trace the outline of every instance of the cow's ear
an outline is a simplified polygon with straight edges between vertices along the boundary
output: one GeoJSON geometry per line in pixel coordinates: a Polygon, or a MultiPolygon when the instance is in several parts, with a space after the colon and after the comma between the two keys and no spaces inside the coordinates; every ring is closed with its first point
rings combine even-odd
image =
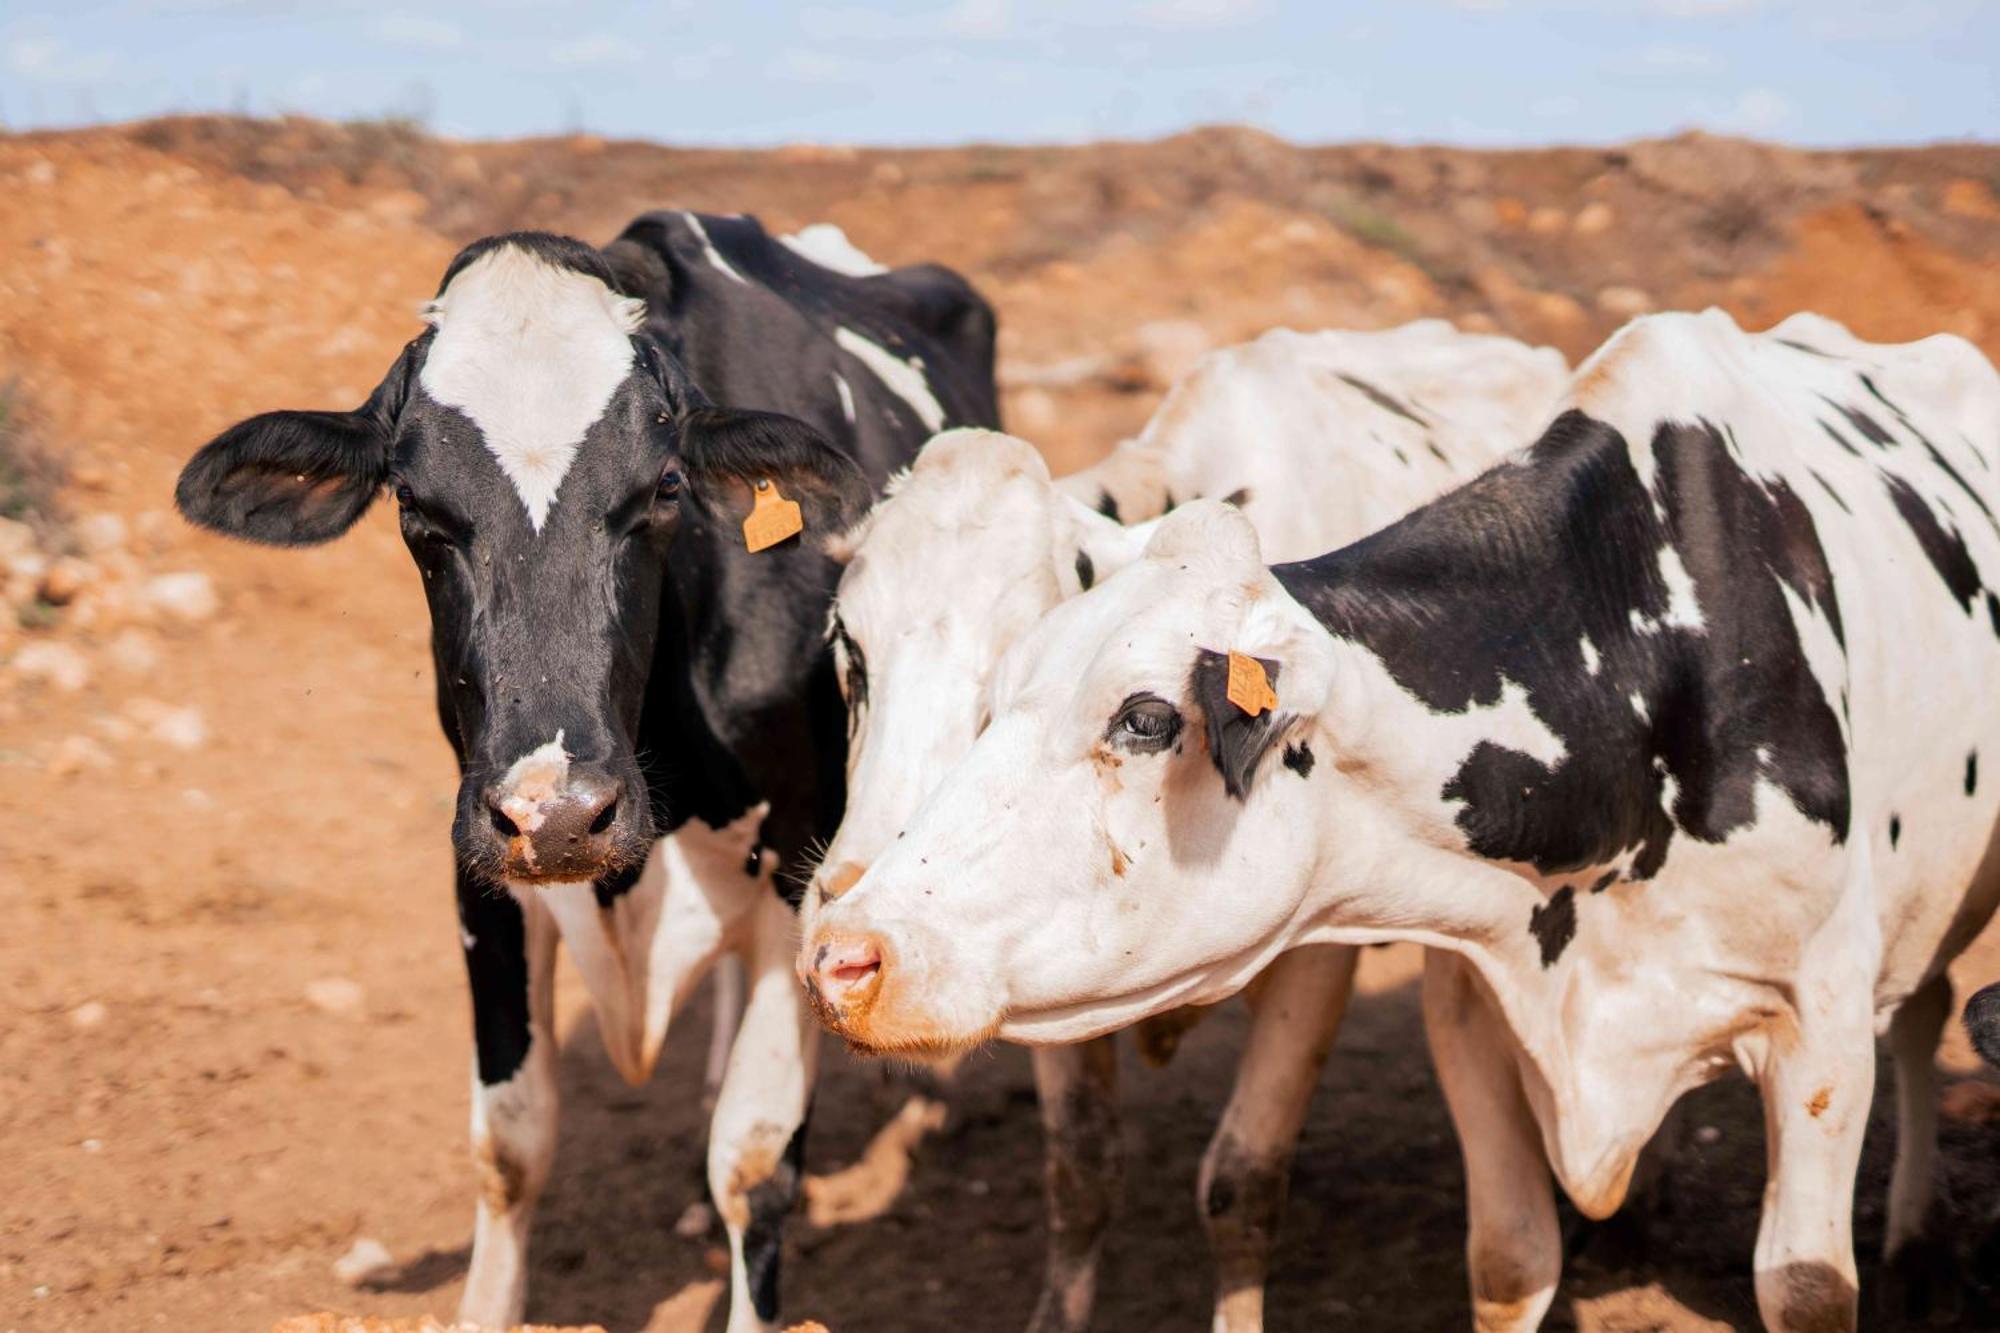
{"type": "Polygon", "coordinates": [[[350,412],[282,411],[262,414],[237,424],[203,447],[182,471],[175,492],[176,506],[190,522],[231,536],[274,545],[305,545],[328,541],[346,532],[366,509],[387,480],[395,420],[406,394],[409,358],[407,351],[363,407],[350,412]]]}
{"type": "Polygon", "coordinates": [[[874,497],[873,488],[857,465],[805,422],[781,414],[701,407],[682,416],[680,425],[682,458],[694,490],[705,502],[740,518],[752,505],[752,487],[768,479],[781,497],[800,504],[805,539],[816,543],[850,529],[866,512],[874,497]]]}
{"type": "MultiPolygon", "coordinates": [[[[1204,715],[1209,754],[1222,778],[1227,794],[1239,800],[1245,800],[1260,761],[1290,727],[1295,715],[1270,704],[1253,713],[1231,696],[1229,654],[1199,648],[1191,676],[1191,694],[1204,715]]],[[[1249,658],[1261,668],[1268,688],[1275,692],[1282,664],[1273,659],[1249,658]]]]}

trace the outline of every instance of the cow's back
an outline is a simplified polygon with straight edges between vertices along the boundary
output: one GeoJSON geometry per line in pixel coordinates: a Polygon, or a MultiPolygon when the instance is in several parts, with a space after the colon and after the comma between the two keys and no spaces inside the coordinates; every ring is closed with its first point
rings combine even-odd
{"type": "Polygon", "coordinates": [[[1546,421],[1567,381],[1567,366],[1558,352],[1502,337],[1461,333],[1442,320],[1424,320],[1381,332],[1273,330],[1251,342],[1209,353],[1172,391],[1134,446],[1154,458],[1170,498],[1238,494],[1272,561],[1304,558],[1363,536],[1476,473],[1525,441],[1546,421]]]}
{"type": "MultiPolygon", "coordinates": [[[[2000,376],[1972,345],[1948,335],[1900,345],[1865,344],[1828,319],[1798,315],[1764,334],[1745,334],[1719,312],[1644,321],[1617,337],[1579,372],[1576,405],[1623,433],[1636,468],[1665,512],[1691,579],[1686,613],[1707,628],[1698,695],[1709,729],[1745,726],[1737,681],[1773,654],[1757,624],[1729,622],[1733,602],[1767,579],[1777,589],[1796,644],[1792,694],[1821,696],[1826,720],[1813,754],[1792,751],[1797,763],[1838,763],[1844,790],[1835,801],[1824,775],[1800,779],[1821,801],[1784,786],[1791,805],[1822,815],[1850,869],[1864,849],[1884,940],[1880,998],[1897,1000],[1975,932],[1991,912],[1996,875],[1983,869],[2000,805],[2000,411],[2000,376]]],[[[1785,762],[1759,747],[1767,818],[1785,762]]]]}
{"type": "Polygon", "coordinates": [[[878,486],[936,431],[957,426],[998,426],[997,394],[994,386],[995,322],[991,308],[960,275],[936,264],[889,270],[873,263],[830,228],[810,228],[800,237],[772,237],[755,218],[659,210],[636,219],[605,251],[626,290],[648,301],[648,330],[675,349],[706,396],[727,407],[780,412],[807,421],[861,465],[878,486]]]}

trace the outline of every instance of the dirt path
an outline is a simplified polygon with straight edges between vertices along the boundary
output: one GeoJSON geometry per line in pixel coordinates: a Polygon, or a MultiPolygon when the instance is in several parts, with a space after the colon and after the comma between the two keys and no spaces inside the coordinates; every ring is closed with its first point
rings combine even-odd
{"type": "MultiPolygon", "coordinates": [[[[223,609],[200,625],[148,624],[161,660],[135,674],[105,655],[112,622],[72,634],[93,668],[76,694],[0,679],[0,1179],[0,1330],[259,1330],[298,1312],[450,1313],[464,1266],[472,1190],[465,1144],[468,1018],[452,914],[446,829],[455,776],[431,714],[424,617],[415,578],[385,513],[330,549],[284,555],[169,532],[163,557],[214,576],[223,609]],[[138,695],[199,709],[207,739],[185,750],[133,735],[127,717],[138,695]],[[333,1262],[360,1236],[378,1239],[398,1261],[386,1280],[357,1291],[334,1277],[333,1262]],[[57,777],[49,756],[75,735],[97,738],[111,762],[57,777]]],[[[111,133],[0,144],[0,379],[17,375],[49,434],[78,464],[72,509],[136,516],[165,508],[172,475],[193,445],[239,416],[269,407],[356,403],[383,371],[454,246],[390,186],[326,201],[111,133]]],[[[1463,1320],[1459,1163],[1421,1045],[1409,951],[1377,951],[1307,1127],[1271,1295],[1272,1328],[1431,1329],[1463,1320]]],[[[1444,309],[1447,298],[1412,263],[1258,201],[1222,204],[1158,244],[1142,230],[1023,268],[983,232],[1028,226],[1033,211],[997,193],[970,222],[1010,329],[1010,367],[1054,367],[1135,318],[1187,317],[1219,338],[1274,322],[1376,322],[1444,309]],[[1206,293],[1177,311],[1161,290],[1206,293]]],[[[706,1011],[689,1015],[648,1088],[626,1089],[608,1068],[572,977],[564,976],[563,1142],[535,1240],[534,1317],[601,1324],[614,1333],[719,1327],[716,1241],[677,1237],[672,1224],[701,1195],[698,1090],[706,1011]]],[[[852,1330],[1018,1328],[1031,1306],[1040,1259],[1039,1142],[1025,1057],[1005,1048],[970,1061],[949,1131],[925,1144],[908,1190],[884,1216],[853,1226],[791,1232],[785,1308],[852,1330]]],[[[1642,1268],[1575,1261],[1551,1326],[1605,1329],[1748,1327],[1748,1262],[1762,1169],[1760,1120],[1746,1087],[1731,1083],[1700,1094],[1691,1123],[1707,1128],[1674,1169],[1675,1204],[1642,1268]]],[[[1205,1328],[1208,1271],[1191,1197],[1200,1150],[1225,1094],[1242,1015],[1231,1007],[1193,1034],[1168,1072],[1127,1064],[1127,1192],[1105,1267],[1100,1329],[1205,1328]]],[[[1024,430],[1039,412],[1066,461],[1082,458],[1143,418],[1159,383],[1129,339],[1110,368],[1009,395],[1024,430]]],[[[809,1157],[819,1171],[854,1159],[902,1097],[881,1071],[829,1049],[809,1157]]],[[[1949,1121],[1945,1158],[1954,1197],[1974,1217],[2000,1201],[1996,1127],[1949,1121]]],[[[1769,289],[1801,300],[1860,223],[1843,215],[1769,273],[1769,289]]],[[[1859,1200],[1862,1245],[1878,1244],[1889,1131],[1877,1126],[1859,1200]]],[[[1892,281],[1911,261],[1871,231],[1868,272],[1892,281]]],[[[863,192],[843,217],[862,239],[892,219],[863,192]]],[[[1989,936],[1962,969],[1966,982],[2000,975],[2000,942],[1989,936]]],[[[1944,1061],[1956,1077],[1973,1067],[1956,1029],[1944,1061]]],[[[1949,287],[1967,260],[1942,256],[1928,281],[1949,287]]]]}

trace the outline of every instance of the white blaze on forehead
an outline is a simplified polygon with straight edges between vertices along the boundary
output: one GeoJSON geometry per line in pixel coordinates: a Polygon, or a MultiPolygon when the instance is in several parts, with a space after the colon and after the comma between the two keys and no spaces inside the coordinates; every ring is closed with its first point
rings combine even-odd
{"type": "Polygon", "coordinates": [[[682,216],[697,237],[709,263],[735,281],[748,285],[748,280],[727,262],[713,244],[698,216],[691,212],[683,212],[682,216]]]}
{"type": "Polygon", "coordinates": [[[839,346],[864,363],[883,384],[908,404],[928,430],[935,432],[941,428],[944,418],[944,410],[932,392],[923,372],[923,361],[915,356],[905,361],[879,345],[845,327],[835,330],[835,340],[839,346]]]}
{"type": "Polygon", "coordinates": [[[797,253],[822,267],[851,276],[862,277],[882,274],[890,271],[852,243],[839,226],[829,223],[818,223],[801,228],[796,234],[780,236],[780,242],[797,253]]]}
{"type": "Polygon", "coordinates": [[[554,739],[515,761],[503,778],[499,788],[504,794],[499,803],[501,810],[523,834],[533,834],[543,822],[542,806],[559,795],[566,781],[570,758],[563,746],[564,733],[559,731],[554,739]]]}
{"type": "Polygon", "coordinates": [[[643,317],[643,302],[621,296],[594,277],[543,260],[523,249],[503,244],[460,271],[425,314],[438,329],[419,379],[430,398],[465,413],[521,498],[533,528],[539,533],[583,438],[631,370],[634,354],[630,338],[643,317]]]}

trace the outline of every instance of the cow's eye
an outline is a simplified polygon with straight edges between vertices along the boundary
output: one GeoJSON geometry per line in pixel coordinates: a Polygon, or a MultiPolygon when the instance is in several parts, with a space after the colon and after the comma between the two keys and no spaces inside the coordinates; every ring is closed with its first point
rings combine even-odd
{"type": "Polygon", "coordinates": [[[684,485],[684,476],[679,468],[669,467],[662,474],[656,486],[656,497],[662,500],[671,500],[679,498],[684,485]]]}
{"type": "Polygon", "coordinates": [[[1113,719],[1106,738],[1131,752],[1154,753],[1170,747],[1177,739],[1182,726],[1182,717],[1173,705],[1155,695],[1139,694],[1127,699],[1113,719]]]}
{"type": "Polygon", "coordinates": [[[413,507],[415,503],[414,492],[408,484],[398,481],[393,489],[398,505],[406,509],[413,507]]]}

